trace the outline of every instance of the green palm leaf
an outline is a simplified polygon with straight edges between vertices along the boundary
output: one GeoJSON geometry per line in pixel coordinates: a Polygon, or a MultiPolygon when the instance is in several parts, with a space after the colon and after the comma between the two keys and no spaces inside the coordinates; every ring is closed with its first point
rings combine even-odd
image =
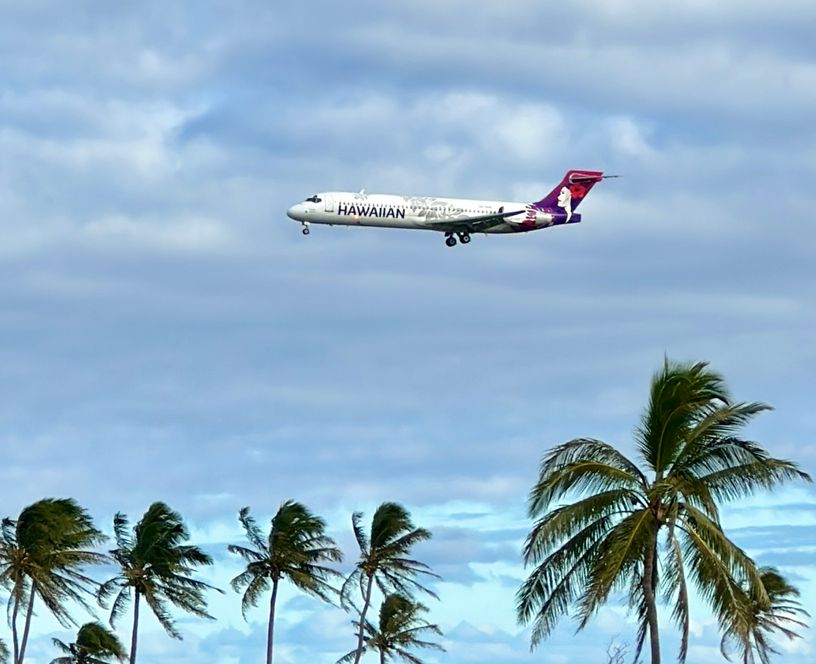
{"type": "Polygon", "coordinates": [[[361,512],[352,515],[352,528],[360,550],[360,557],[354,569],[345,580],[340,592],[341,606],[347,610],[356,610],[359,614],[359,619],[353,623],[357,626],[357,646],[350,661],[358,664],[365,649],[364,638],[367,612],[372,600],[372,592],[375,585],[384,596],[395,593],[409,598],[415,592],[421,592],[436,597],[435,593],[421,582],[418,577],[439,578],[426,564],[408,557],[414,546],[431,538],[430,530],[415,527],[407,510],[399,503],[385,502],[380,505],[373,515],[369,535],[363,529],[361,512]],[[358,610],[354,601],[355,591],[359,591],[361,605],[358,610]]]}
{"type": "Polygon", "coordinates": [[[127,655],[121,643],[114,633],[98,623],[87,623],[80,628],[75,642],[67,644],[58,639],[52,639],[53,644],[67,656],[53,659],[51,664],[108,664],[114,661],[125,661],[127,655]]]}
{"type": "MultiPolygon", "coordinates": [[[[809,616],[799,601],[800,592],[793,586],[774,567],[761,567],[758,574],[768,601],[752,601],[742,620],[727,621],[721,644],[721,651],[726,658],[730,659],[730,650],[738,652],[741,662],[748,664],[753,664],[758,661],[762,664],[769,664],[771,655],[780,652],[774,647],[773,638],[777,634],[791,640],[801,637],[796,628],[807,628],[807,624],[801,619],[809,616]]],[[[751,581],[745,578],[742,585],[746,595],[761,595],[746,589],[751,581]]]]}
{"type": "Polygon", "coordinates": [[[86,598],[97,583],[83,571],[88,567],[106,562],[108,558],[92,549],[106,538],[95,528],[89,513],[72,499],[56,499],[48,498],[36,502],[24,509],[16,520],[4,519],[0,531],[0,584],[9,589],[7,610],[12,630],[15,662],[21,664],[24,660],[35,601],[37,597],[64,627],[73,624],[74,620],[69,608],[74,603],[91,610],[86,598]],[[17,618],[24,615],[23,633],[19,639],[17,618]]]}
{"type": "Polygon", "coordinates": [[[255,607],[262,597],[271,589],[267,646],[267,662],[271,663],[273,655],[273,632],[278,584],[285,579],[303,592],[331,603],[338,592],[331,584],[332,580],[341,576],[339,572],[324,563],[336,563],[342,561],[342,554],[333,540],[325,534],[326,525],[323,519],[313,514],[302,504],[290,500],[283,503],[271,521],[269,535],[265,537],[246,506],[239,512],[239,520],[252,548],[238,545],[229,545],[227,549],[247,562],[246,569],[230,582],[236,592],[243,591],[242,610],[245,620],[250,607],[255,607]]]}
{"type": "MultiPolygon", "coordinates": [[[[656,599],[659,589],[673,605],[671,616],[681,630],[680,661],[685,660],[688,651],[689,613],[689,579],[712,608],[722,624],[741,636],[750,624],[751,607],[769,602],[755,563],[723,533],[718,504],[795,479],[811,481],[792,461],[772,458],[759,444],[739,438],[739,430],[758,414],[770,409],[763,403],[732,403],[722,378],[704,363],[684,364],[667,361],[652,379],[648,403],[635,434],[635,446],[642,463],[636,464],[607,443],[582,437],[557,446],[544,455],[527,505],[534,524],[524,546],[524,563],[533,568],[516,595],[517,620],[524,625],[532,623],[531,644],[533,648],[551,633],[558,621],[574,609],[581,630],[602,604],[619,591],[625,593],[637,620],[636,658],[648,635],[653,664],[660,660],[656,599]],[[658,537],[666,529],[665,545],[658,537]]],[[[755,641],[761,645],[766,634],[755,632],[755,641]]]]}
{"type": "Polygon", "coordinates": [[[214,619],[206,610],[205,592],[210,590],[221,591],[208,584],[196,579],[192,575],[198,567],[212,564],[212,558],[198,547],[186,544],[189,534],[181,516],[163,502],[156,502],[151,505],[137,524],[132,529],[127,516],[118,512],[114,518],[114,532],[117,548],[109,552],[119,568],[119,574],[99,586],[97,597],[104,608],[110,604],[110,623],[113,627],[124,614],[132,597],[134,601],[134,618],[132,630],[130,656],[131,664],[136,661],[139,607],[142,598],[164,629],[173,638],[182,638],[170,611],[170,605],[204,619],[214,619]]]}
{"type": "MultiPolygon", "coordinates": [[[[387,662],[397,658],[416,664],[424,664],[413,651],[419,649],[429,649],[444,651],[443,647],[436,642],[427,640],[428,637],[442,636],[442,632],[437,625],[425,622],[423,615],[428,611],[427,607],[397,592],[386,596],[380,608],[378,627],[367,621],[361,624],[365,638],[362,651],[375,650],[380,653],[381,662],[387,662]]],[[[354,661],[357,651],[351,651],[338,660],[338,664],[354,661]]],[[[360,621],[354,621],[354,625],[360,628],[360,621]]]]}

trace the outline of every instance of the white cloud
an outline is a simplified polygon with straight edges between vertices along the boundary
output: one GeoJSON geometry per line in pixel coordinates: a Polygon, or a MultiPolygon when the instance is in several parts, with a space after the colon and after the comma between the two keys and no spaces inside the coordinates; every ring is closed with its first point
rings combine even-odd
{"type": "Polygon", "coordinates": [[[124,248],[142,247],[170,251],[223,251],[235,244],[235,240],[225,226],[217,220],[205,219],[195,219],[162,221],[140,220],[121,217],[108,217],[86,223],[82,230],[91,243],[100,244],[114,250],[124,248]]]}

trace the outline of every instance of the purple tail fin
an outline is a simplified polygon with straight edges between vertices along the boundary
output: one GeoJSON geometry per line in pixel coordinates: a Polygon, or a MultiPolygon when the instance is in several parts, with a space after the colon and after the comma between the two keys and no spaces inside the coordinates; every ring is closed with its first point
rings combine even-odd
{"type": "Polygon", "coordinates": [[[575,170],[569,170],[558,185],[544,198],[532,205],[541,210],[547,209],[555,211],[559,209],[565,212],[569,221],[573,212],[595,184],[603,179],[603,172],[599,171],[575,170]]]}

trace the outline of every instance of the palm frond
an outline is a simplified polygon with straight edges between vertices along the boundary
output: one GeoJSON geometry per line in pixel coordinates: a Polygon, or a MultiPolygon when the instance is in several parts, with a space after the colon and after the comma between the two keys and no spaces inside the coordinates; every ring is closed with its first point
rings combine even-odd
{"type": "Polygon", "coordinates": [[[646,549],[657,527],[651,509],[642,509],[631,513],[610,529],[599,548],[587,586],[578,602],[579,628],[583,628],[602,602],[605,602],[610,592],[615,588],[624,586],[628,576],[645,557],[646,549]]]}
{"type": "Polygon", "coordinates": [[[431,539],[432,535],[427,529],[421,528],[415,528],[410,531],[397,538],[390,541],[384,541],[377,547],[382,556],[396,558],[408,552],[416,545],[424,541],[431,539]]]}
{"type": "Polygon", "coordinates": [[[428,570],[424,566],[403,564],[399,561],[391,560],[388,565],[380,567],[379,574],[375,576],[375,581],[382,594],[388,594],[394,592],[406,595],[412,595],[418,592],[429,595],[435,599],[439,599],[437,593],[420,582],[414,577],[421,574],[437,579],[442,577],[428,570]]]}
{"type": "Polygon", "coordinates": [[[180,638],[168,608],[168,603],[200,617],[210,617],[206,610],[205,591],[218,589],[191,576],[198,566],[212,564],[212,557],[198,547],[186,544],[189,534],[181,516],[164,503],[159,501],[152,503],[132,530],[126,516],[120,513],[114,518],[114,530],[118,548],[110,553],[120,569],[120,573],[100,586],[97,594],[104,607],[115,593],[109,622],[114,625],[123,614],[130,598],[131,588],[136,591],[138,597],[142,597],[168,634],[176,638],[180,638]]]}
{"type": "Polygon", "coordinates": [[[52,645],[59,650],[64,653],[71,654],[72,650],[69,644],[67,644],[59,639],[55,638],[52,638],[52,645]]]}
{"type": "Polygon", "coordinates": [[[122,585],[113,602],[110,613],[109,623],[113,627],[124,614],[131,599],[130,595],[131,587],[128,585],[122,585]]]}
{"type": "Polygon", "coordinates": [[[249,506],[244,506],[239,513],[239,520],[249,541],[256,549],[260,555],[268,551],[268,544],[263,535],[255,520],[251,515],[249,506]]]}
{"type": "Polygon", "coordinates": [[[265,557],[263,552],[245,547],[240,545],[229,544],[226,549],[230,552],[240,556],[245,560],[249,562],[258,562],[263,561],[265,557]]]}
{"type": "Polygon", "coordinates": [[[362,590],[364,575],[362,571],[358,566],[347,576],[340,588],[340,607],[347,611],[356,608],[352,597],[355,592],[362,598],[365,592],[362,590]]]}
{"type": "MultiPolygon", "coordinates": [[[[783,577],[775,567],[763,567],[757,570],[768,599],[766,603],[756,600],[752,601],[746,620],[732,619],[724,624],[724,631],[721,643],[721,651],[726,658],[730,659],[729,650],[736,650],[742,661],[754,661],[756,657],[763,664],[769,664],[771,654],[778,654],[770,638],[778,634],[790,640],[801,638],[796,628],[806,628],[807,624],[798,618],[809,616],[798,600],[800,592],[783,577]]],[[[758,594],[744,587],[751,582],[744,578],[743,585],[747,595],[756,597],[758,594]]]]}
{"type": "MultiPolygon", "coordinates": [[[[629,579],[628,602],[629,610],[634,616],[637,622],[638,628],[635,639],[633,662],[638,663],[649,631],[649,623],[648,614],[649,608],[643,584],[643,579],[645,571],[643,563],[639,562],[635,569],[631,573],[629,579]]],[[[656,596],[656,588],[653,588],[654,593],[656,596]]]]}
{"type": "Polygon", "coordinates": [[[361,549],[360,558],[354,570],[346,580],[341,590],[341,605],[348,605],[352,580],[360,586],[361,592],[363,578],[374,577],[376,583],[385,595],[393,591],[411,594],[415,591],[425,592],[435,597],[435,593],[417,581],[415,577],[440,578],[426,564],[406,557],[410,550],[417,544],[431,538],[431,533],[427,529],[415,527],[407,510],[397,503],[385,502],[378,507],[372,518],[370,536],[366,535],[362,526],[360,513],[353,514],[352,521],[355,536],[361,549]]]}
{"type": "Polygon", "coordinates": [[[326,522],[309,511],[307,507],[293,500],[283,502],[271,520],[268,536],[264,536],[251,516],[249,507],[242,508],[239,518],[254,549],[230,544],[228,550],[241,556],[247,563],[245,570],[230,582],[234,590],[239,592],[245,588],[242,600],[242,612],[245,618],[249,608],[257,605],[261,596],[269,590],[272,583],[286,578],[300,590],[330,602],[330,595],[336,595],[337,591],[327,582],[330,578],[342,576],[339,572],[321,563],[342,561],[342,553],[331,538],[325,535],[326,522]]]}
{"type": "Polygon", "coordinates": [[[683,558],[687,562],[696,585],[704,600],[711,606],[722,625],[733,621],[740,625],[745,624],[752,599],[762,602],[767,601],[767,595],[762,587],[758,572],[752,560],[740,549],[727,538],[718,525],[701,512],[686,505],[676,526],[683,534],[683,558]],[[753,598],[746,594],[738,581],[741,577],[748,579],[752,592],[758,595],[753,598]]]}
{"type": "Polygon", "coordinates": [[[366,646],[379,650],[382,655],[387,657],[392,652],[400,653],[403,658],[407,655],[414,657],[410,650],[427,648],[444,651],[443,646],[423,639],[426,634],[439,636],[443,635],[438,626],[426,622],[422,615],[427,612],[427,607],[401,594],[397,593],[386,596],[380,608],[379,617],[379,624],[377,628],[369,623],[366,624],[366,632],[369,636],[366,646]]]}
{"type": "Polygon", "coordinates": [[[404,506],[394,502],[383,502],[377,509],[372,517],[369,540],[372,548],[382,549],[386,547],[405,533],[409,533],[415,529],[409,513],[404,506]]]}
{"type": "Polygon", "coordinates": [[[133,542],[130,531],[131,527],[127,516],[123,513],[117,512],[114,517],[113,526],[116,544],[118,549],[125,551],[130,551],[133,547],[133,542]]]}
{"type": "Polygon", "coordinates": [[[684,469],[692,465],[701,457],[706,457],[706,450],[710,445],[735,437],[737,432],[746,425],[758,414],[773,409],[768,404],[756,403],[714,403],[686,434],[686,443],[674,463],[674,469],[684,469]]]}
{"type": "Polygon", "coordinates": [[[666,477],[652,484],[650,495],[651,499],[660,503],[664,509],[664,517],[667,523],[676,519],[680,503],[687,503],[702,511],[714,521],[719,522],[719,507],[707,484],[696,477],[688,475],[683,471],[672,469],[666,477]]]}
{"type": "Polygon", "coordinates": [[[672,362],[666,359],[663,368],[653,376],[648,404],[635,437],[636,445],[641,456],[648,465],[660,476],[666,473],[674,462],[682,455],[689,433],[716,408],[728,404],[730,399],[721,376],[707,368],[707,363],[701,362],[691,364],[672,362]]]}
{"type": "Polygon", "coordinates": [[[516,596],[516,610],[519,623],[524,624],[534,621],[531,643],[533,647],[550,634],[559,619],[566,614],[570,606],[586,583],[600,550],[603,539],[607,534],[612,523],[610,517],[602,517],[577,533],[538,565],[519,589],[516,596]]]}
{"type": "Polygon", "coordinates": [[[45,498],[24,508],[17,520],[5,519],[0,528],[0,583],[9,589],[8,611],[10,620],[15,607],[24,606],[31,598],[31,592],[40,598],[48,609],[64,627],[74,622],[69,609],[73,602],[91,610],[84,596],[92,594],[96,582],[83,571],[85,567],[107,561],[107,557],[89,549],[104,541],[104,535],[94,527],[91,515],[73,499],[45,498]]]}
{"type": "Polygon", "coordinates": [[[270,588],[270,581],[268,577],[262,576],[252,576],[246,585],[246,589],[243,595],[241,605],[242,615],[246,621],[248,610],[256,606],[262,595],[266,593],[270,588]]]}
{"type": "Polygon", "coordinates": [[[523,551],[524,565],[538,562],[566,539],[571,537],[589,524],[597,521],[602,517],[608,517],[629,514],[634,506],[646,507],[641,495],[627,488],[621,488],[595,494],[573,503],[550,510],[547,514],[536,522],[526,539],[523,551]]]}
{"type": "Polygon", "coordinates": [[[534,517],[547,510],[553,502],[570,493],[593,492],[603,492],[621,488],[628,488],[635,492],[645,487],[648,483],[645,477],[633,463],[607,443],[592,439],[576,439],[555,447],[542,459],[539,470],[539,479],[531,490],[528,502],[528,513],[534,517]]]}
{"type": "Polygon", "coordinates": [[[355,512],[352,516],[352,527],[355,538],[362,554],[367,553],[370,549],[370,542],[362,525],[363,514],[360,512],[355,512]]]}
{"type": "Polygon", "coordinates": [[[789,480],[801,480],[812,483],[812,478],[791,461],[773,458],[759,445],[751,441],[730,438],[711,445],[707,455],[690,464],[690,471],[699,473],[699,481],[706,484],[712,496],[719,500],[733,500],[751,495],[760,490],[770,490],[789,480]]]}
{"type": "Polygon", "coordinates": [[[143,596],[145,601],[160,624],[167,634],[173,638],[179,640],[183,639],[180,633],[177,629],[164,599],[157,594],[151,593],[145,593],[143,596]]]}

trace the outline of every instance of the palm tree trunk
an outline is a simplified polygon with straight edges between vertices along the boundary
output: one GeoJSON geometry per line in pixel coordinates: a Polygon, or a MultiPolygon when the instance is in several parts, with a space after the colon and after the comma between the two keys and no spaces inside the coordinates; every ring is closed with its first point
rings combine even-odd
{"type": "Polygon", "coordinates": [[[13,654],[13,660],[14,664],[19,664],[19,645],[17,629],[17,617],[19,610],[19,597],[15,597],[12,614],[11,624],[12,632],[13,654]]]}
{"type": "Polygon", "coordinates": [[[19,653],[18,664],[22,664],[24,659],[25,651],[29,634],[33,610],[33,606],[36,588],[36,582],[32,582],[26,616],[24,629],[19,653]]]}
{"type": "Polygon", "coordinates": [[[644,564],[643,589],[647,608],[647,620],[649,627],[649,631],[651,651],[651,664],[660,664],[660,650],[656,602],[654,590],[655,558],[657,539],[657,523],[652,528],[652,532],[647,546],[644,564]]]}
{"type": "Polygon", "coordinates": [[[354,661],[354,664],[359,664],[362,655],[363,647],[364,633],[365,617],[370,604],[373,587],[374,577],[373,573],[369,575],[366,593],[363,606],[361,611],[359,627],[357,648],[354,661]]]}
{"type": "Polygon", "coordinates": [[[132,632],[130,654],[130,664],[135,664],[136,660],[138,627],[139,617],[140,593],[138,589],[135,590],[134,613],[134,618],[132,632]]]}
{"type": "Polygon", "coordinates": [[[266,660],[267,664],[272,664],[273,656],[273,642],[274,630],[275,608],[278,585],[279,582],[276,578],[273,582],[272,595],[270,601],[267,646],[267,656],[266,660]]]}
{"type": "Polygon", "coordinates": [[[380,664],[385,664],[386,662],[386,656],[385,651],[381,649],[380,652],[380,664]]]}

